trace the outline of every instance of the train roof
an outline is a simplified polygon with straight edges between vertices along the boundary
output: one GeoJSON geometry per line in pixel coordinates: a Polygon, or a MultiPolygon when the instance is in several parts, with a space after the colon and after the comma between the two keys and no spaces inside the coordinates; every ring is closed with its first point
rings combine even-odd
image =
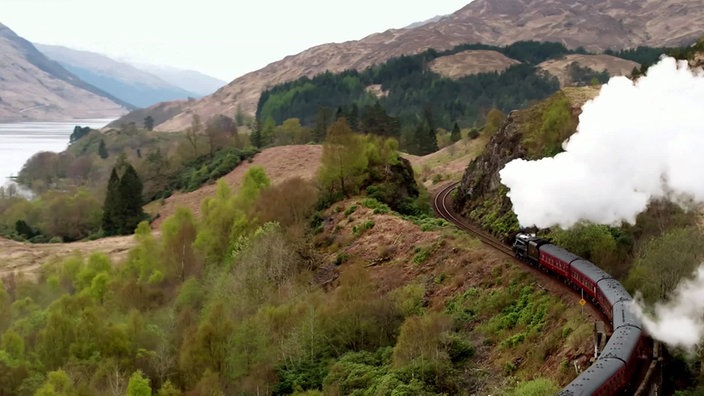
{"type": "Polygon", "coordinates": [[[591,396],[620,369],[624,366],[623,362],[617,359],[611,358],[599,359],[562,390],[559,394],[561,396],[591,396]]]}
{"type": "Polygon", "coordinates": [[[599,360],[606,358],[616,358],[627,362],[633,353],[642,334],[642,331],[638,328],[630,326],[623,326],[615,330],[601,353],[599,360]]]}
{"type": "Polygon", "coordinates": [[[633,326],[642,329],[642,325],[641,321],[638,317],[633,311],[630,307],[631,300],[622,300],[613,305],[612,313],[613,329],[617,329],[622,326],[633,326]]]}
{"type": "Polygon", "coordinates": [[[580,259],[580,257],[558,246],[547,243],[549,244],[544,244],[539,247],[540,252],[547,254],[556,258],[564,262],[569,263],[577,259],[580,259]]]}
{"type": "Polygon", "coordinates": [[[581,259],[576,260],[571,263],[572,268],[580,272],[591,280],[596,283],[603,279],[612,278],[609,274],[597,266],[593,263],[587,260],[579,258],[581,259]]]}
{"type": "Polygon", "coordinates": [[[612,306],[622,300],[632,300],[632,297],[630,295],[621,284],[621,283],[616,280],[612,278],[604,279],[598,282],[598,285],[608,302],[612,306]]]}

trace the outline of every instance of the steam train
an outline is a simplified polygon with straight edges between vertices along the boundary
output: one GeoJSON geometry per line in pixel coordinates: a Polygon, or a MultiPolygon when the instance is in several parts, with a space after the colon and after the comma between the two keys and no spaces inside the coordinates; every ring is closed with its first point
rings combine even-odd
{"type": "Polygon", "coordinates": [[[631,381],[642,360],[642,356],[647,356],[648,348],[641,322],[629,309],[632,298],[619,282],[592,263],[564,249],[534,235],[518,233],[512,247],[517,258],[552,274],[562,279],[572,287],[583,291],[585,298],[587,297],[599,307],[612,323],[613,333],[594,363],[561,391],[558,395],[565,396],[592,395],[612,395],[633,392],[631,381]]]}

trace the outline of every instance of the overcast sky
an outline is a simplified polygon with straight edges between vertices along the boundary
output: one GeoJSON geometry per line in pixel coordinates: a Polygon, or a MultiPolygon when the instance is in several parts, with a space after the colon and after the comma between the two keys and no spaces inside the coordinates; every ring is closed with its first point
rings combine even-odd
{"type": "Polygon", "coordinates": [[[358,0],[354,1],[288,0],[75,0],[0,0],[0,21],[21,36],[33,42],[60,45],[102,53],[125,60],[172,66],[197,70],[227,81],[313,46],[326,43],[360,39],[370,34],[404,26],[440,15],[449,14],[468,4],[472,0],[440,0],[416,2],[405,0],[358,0]]]}

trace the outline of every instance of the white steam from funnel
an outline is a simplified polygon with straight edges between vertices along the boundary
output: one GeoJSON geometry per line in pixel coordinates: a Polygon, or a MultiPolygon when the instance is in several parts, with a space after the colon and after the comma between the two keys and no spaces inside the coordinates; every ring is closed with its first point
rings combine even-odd
{"type": "Polygon", "coordinates": [[[581,220],[604,224],[634,223],[636,215],[644,210],[652,199],[667,198],[677,201],[685,197],[700,202],[704,201],[704,83],[703,72],[690,70],[686,63],[666,57],[649,69],[647,75],[633,82],[625,77],[615,77],[602,87],[599,95],[584,105],[576,132],[563,146],[565,151],[553,157],[535,161],[515,160],[507,164],[500,172],[501,182],[510,189],[509,195],[519,222],[523,226],[535,225],[542,228],[557,225],[568,228],[581,220]]]}
{"type": "Polygon", "coordinates": [[[632,304],[633,310],[641,319],[648,332],[652,337],[672,346],[682,347],[692,352],[704,335],[704,264],[695,273],[694,278],[682,281],[675,290],[668,301],[656,303],[654,307],[653,315],[644,314],[643,303],[637,297],[632,304]]]}
{"type": "MultiPolygon", "coordinates": [[[[690,70],[685,62],[678,62],[671,58],[665,58],[649,69],[647,75],[633,82],[624,77],[615,77],[603,86],[598,96],[584,105],[577,131],[563,146],[565,151],[553,157],[535,161],[513,160],[500,171],[501,182],[510,189],[509,195],[520,224],[524,226],[535,225],[542,228],[557,225],[567,229],[582,220],[603,224],[634,223],[636,217],[653,199],[666,198],[679,203],[704,202],[704,72],[690,70]]],[[[668,301],[655,304],[652,316],[644,314],[643,303],[637,297],[633,305],[649,334],[669,345],[692,349],[704,338],[704,264],[692,278],[684,281],[675,289],[668,301]]]]}

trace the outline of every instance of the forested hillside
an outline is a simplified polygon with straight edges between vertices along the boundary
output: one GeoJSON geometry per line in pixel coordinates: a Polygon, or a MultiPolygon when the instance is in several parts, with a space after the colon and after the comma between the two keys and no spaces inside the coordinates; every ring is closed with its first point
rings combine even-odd
{"type": "MultiPolygon", "coordinates": [[[[541,62],[573,53],[585,53],[584,50],[570,50],[557,43],[519,42],[505,47],[476,44],[459,46],[447,51],[429,50],[417,55],[395,58],[360,72],[352,70],[334,74],[329,72],[310,78],[306,77],[270,88],[261,94],[257,110],[257,117],[261,122],[271,118],[277,125],[290,118],[298,118],[303,126],[318,127],[335,114],[345,115],[352,125],[366,131],[379,123],[379,105],[390,119],[391,127],[383,133],[400,140],[402,149],[412,153],[425,154],[429,152],[419,145],[417,135],[425,133],[429,129],[443,128],[450,131],[456,122],[461,127],[474,127],[483,125],[490,110],[495,108],[505,113],[511,110],[525,107],[552,94],[560,88],[557,80],[536,67],[541,62]],[[450,79],[431,71],[430,65],[434,60],[469,50],[496,50],[509,58],[521,62],[500,72],[481,73],[450,79]]],[[[573,65],[574,81],[604,83],[608,78],[608,74],[573,65]]],[[[652,57],[642,56],[643,50],[629,52],[632,57],[652,62],[652,57]]]]}

